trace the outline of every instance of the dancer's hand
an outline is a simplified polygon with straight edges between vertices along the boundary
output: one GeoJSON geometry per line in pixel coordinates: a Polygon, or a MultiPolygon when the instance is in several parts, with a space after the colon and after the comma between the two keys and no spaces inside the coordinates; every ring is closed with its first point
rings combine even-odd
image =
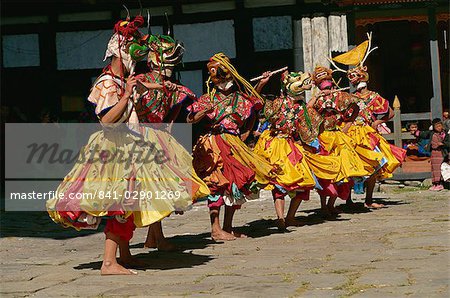
{"type": "Polygon", "coordinates": [[[136,77],[135,77],[132,75],[131,75],[127,78],[126,82],[126,86],[124,95],[128,98],[133,94],[133,90],[137,83],[136,77]]]}
{"type": "Polygon", "coordinates": [[[260,84],[264,84],[263,85],[267,84],[267,83],[270,79],[272,75],[272,72],[268,71],[267,71],[262,74],[263,78],[260,80],[260,84]]]}
{"type": "Polygon", "coordinates": [[[346,122],[342,129],[342,133],[343,132],[347,134],[349,129],[352,125],[352,122],[346,122]]]}
{"type": "Polygon", "coordinates": [[[255,87],[255,90],[259,93],[260,93],[262,89],[267,83],[272,75],[273,74],[269,71],[267,71],[262,74],[263,78],[259,81],[255,87]]]}
{"type": "Polygon", "coordinates": [[[178,87],[178,85],[169,81],[165,81],[164,84],[165,87],[170,91],[176,91],[178,87]]]}
{"type": "Polygon", "coordinates": [[[382,124],[384,121],[382,120],[375,120],[372,124],[372,128],[376,130],[377,132],[378,125],[382,124]]]}
{"type": "Polygon", "coordinates": [[[139,74],[135,76],[136,79],[142,82],[143,81],[147,80],[146,79],[144,74],[139,74]]]}
{"type": "Polygon", "coordinates": [[[214,109],[212,108],[209,109],[207,108],[195,113],[193,112],[189,113],[187,117],[187,123],[196,123],[200,121],[209,113],[214,109]]]}

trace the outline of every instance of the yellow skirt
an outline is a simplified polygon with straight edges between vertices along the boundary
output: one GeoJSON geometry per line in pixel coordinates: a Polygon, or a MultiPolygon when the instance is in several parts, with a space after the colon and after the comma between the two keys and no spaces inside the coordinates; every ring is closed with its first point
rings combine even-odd
{"type": "Polygon", "coordinates": [[[205,135],[200,137],[194,149],[194,166],[199,176],[209,187],[212,194],[222,194],[230,191],[233,184],[237,185],[240,190],[256,181],[262,185],[268,184],[272,176],[273,167],[265,160],[253,152],[238,136],[226,133],[213,135],[205,135]]]}
{"type": "Polygon", "coordinates": [[[165,131],[159,130],[154,130],[160,142],[161,147],[163,147],[168,157],[168,165],[171,169],[187,179],[191,184],[193,191],[193,196],[192,198],[194,202],[198,199],[208,196],[210,194],[210,190],[204,181],[199,178],[195,171],[193,167],[193,159],[191,154],[169,133],[165,131]]]}
{"type": "Polygon", "coordinates": [[[307,189],[315,187],[315,180],[306,160],[304,157],[304,151],[302,146],[288,138],[276,136],[271,136],[270,131],[266,130],[261,135],[254,149],[254,152],[265,159],[273,166],[278,169],[273,182],[274,182],[289,191],[293,191],[299,189],[307,189]]]}
{"type": "MultiPolygon", "coordinates": [[[[373,167],[367,160],[363,158],[363,155],[370,152],[365,152],[362,148],[358,148],[351,138],[341,131],[339,130],[333,131],[323,131],[318,137],[320,144],[329,155],[341,157],[341,165],[339,173],[335,181],[348,181],[348,178],[357,177],[369,176],[374,172],[373,167]]],[[[378,154],[380,161],[383,155],[378,154]]],[[[376,154],[376,152],[372,152],[370,153],[376,154]]]]}
{"type": "Polygon", "coordinates": [[[379,155],[379,154],[387,160],[379,172],[380,178],[384,179],[392,177],[393,172],[400,166],[407,151],[392,145],[385,139],[374,129],[368,125],[352,125],[347,133],[358,146],[359,150],[365,150],[364,158],[372,165],[378,167],[381,161],[379,155]],[[380,152],[376,152],[374,151],[377,146],[380,152]]]}
{"type": "Polygon", "coordinates": [[[326,155],[322,155],[315,153],[310,152],[301,146],[301,151],[304,156],[307,163],[309,167],[315,176],[320,179],[329,180],[332,182],[338,182],[341,176],[340,173],[341,171],[342,161],[340,156],[326,155]]]}
{"type": "Polygon", "coordinates": [[[159,221],[175,211],[185,211],[193,204],[193,198],[209,195],[208,187],[193,173],[192,162],[188,152],[172,138],[163,132],[149,129],[144,132],[144,138],[129,131],[117,132],[100,131],[91,135],[88,144],[82,148],[80,156],[74,167],[59,186],[57,192],[62,196],[56,196],[47,202],[47,209],[52,220],[66,227],[72,227],[78,230],[84,228],[92,228],[86,223],[78,220],[84,213],[98,218],[122,213],[125,218],[134,214],[134,222],[137,227],[143,227],[159,221]]]}

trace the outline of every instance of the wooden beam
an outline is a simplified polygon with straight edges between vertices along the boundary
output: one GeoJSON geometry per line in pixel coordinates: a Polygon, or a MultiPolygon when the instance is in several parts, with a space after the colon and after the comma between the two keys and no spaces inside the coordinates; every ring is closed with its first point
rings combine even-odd
{"type": "Polygon", "coordinates": [[[49,21],[46,28],[39,33],[40,68],[41,72],[46,75],[45,88],[47,91],[43,100],[43,106],[52,107],[56,107],[56,113],[61,114],[61,105],[60,98],[61,96],[59,88],[60,84],[59,81],[65,79],[58,75],[57,68],[56,35],[56,31],[57,15],[52,13],[49,17],[49,21]]]}
{"type": "Polygon", "coordinates": [[[402,148],[402,140],[401,121],[401,115],[400,104],[399,100],[397,96],[395,96],[394,103],[393,102],[394,114],[394,119],[393,117],[394,125],[394,133],[393,131],[394,139],[394,144],[398,147],[402,148]]]}
{"type": "Polygon", "coordinates": [[[431,71],[432,73],[433,97],[430,101],[430,105],[431,113],[432,118],[441,118],[443,110],[442,109],[442,93],[441,86],[439,54],[438,44],[437,37],[437,30],[436,15],[435,6],[428,8],[428,19],[430,42],[431,71]]]}
{"type": "MultiPolygon", "coordinates": [[[[422,112],[420,113],[409,113],[401,114],[401,121],[407,121],[424,120],[431,120],[431,113],[429,112],[422,112]]],[[[391,119],[386,122],[390,122],[394,120],[393,119],[391,119]]]]}
{"type": "MultiPolygon", "coordinates": [[[[402,140],[406,140],[415,139],[415,137],[408,132],[402,132],[400,135],[400,139],[402,140]]],[[[396,137],[394,133],[389,133],[391,134],[383,134],[382,136],[387,140],[395,140],[395,136],[396,137]]]]}

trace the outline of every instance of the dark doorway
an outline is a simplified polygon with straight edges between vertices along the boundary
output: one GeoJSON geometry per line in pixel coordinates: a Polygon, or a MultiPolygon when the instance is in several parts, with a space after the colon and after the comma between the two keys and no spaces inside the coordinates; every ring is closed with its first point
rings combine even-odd
{"type": "Polygon", "coordinates": [[[376,23],[357,27],[357,43],[363,42],[366,38],[366,32],[373,32],[373,45],[379,47],[369,57],[366,62],[369,70],[370,77],[369,88],[378,92],[392,103],[396,94],[400,100],[402,113],[409,113],[426,112],[430,111],[430,100],[433,96],[428,24],[424,22],[408,21],[389,21],[376,23]]]}

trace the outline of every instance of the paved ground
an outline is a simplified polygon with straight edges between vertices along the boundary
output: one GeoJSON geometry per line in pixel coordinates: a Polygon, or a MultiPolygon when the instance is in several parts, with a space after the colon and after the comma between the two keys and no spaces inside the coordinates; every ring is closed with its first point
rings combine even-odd
{"type": "Polygon", "coordinates": [[[304,203],[297,215],[310,223],[282,234],[273,228],[274,210],[270,199],[248,202],[237,215],[235,223],[252,237],[225,243],[213,243],[208,237],[208,218],[206,208],[202,205],[182,216],[174,216],[165,221],[166,234],[185,251],[176,253],[162,253],[142,248],[146,229],[138,230],[133,240],[133,253],[149,263],[147,270],[140,270],[137,276],[101,277],[100,273],[103,233],[80,233],[60,228],[49,221],[45,214],[33,213],[22,214],[10,213],[2,214],[2,237],[0,241],[0,293],[2,297],[31,296],[49,297],[62,296],[184,296],[283,297],[449,297],[450,267],[449,209],[450,191],[434,193],[417,189],[398,189],[393,185],[388,193],[379,193],[375,195],[387,204],[388,208],[371,212],[344,213],[337,221],[324,221],[316,214],[319,203],[316,196],[304,203]]]}

